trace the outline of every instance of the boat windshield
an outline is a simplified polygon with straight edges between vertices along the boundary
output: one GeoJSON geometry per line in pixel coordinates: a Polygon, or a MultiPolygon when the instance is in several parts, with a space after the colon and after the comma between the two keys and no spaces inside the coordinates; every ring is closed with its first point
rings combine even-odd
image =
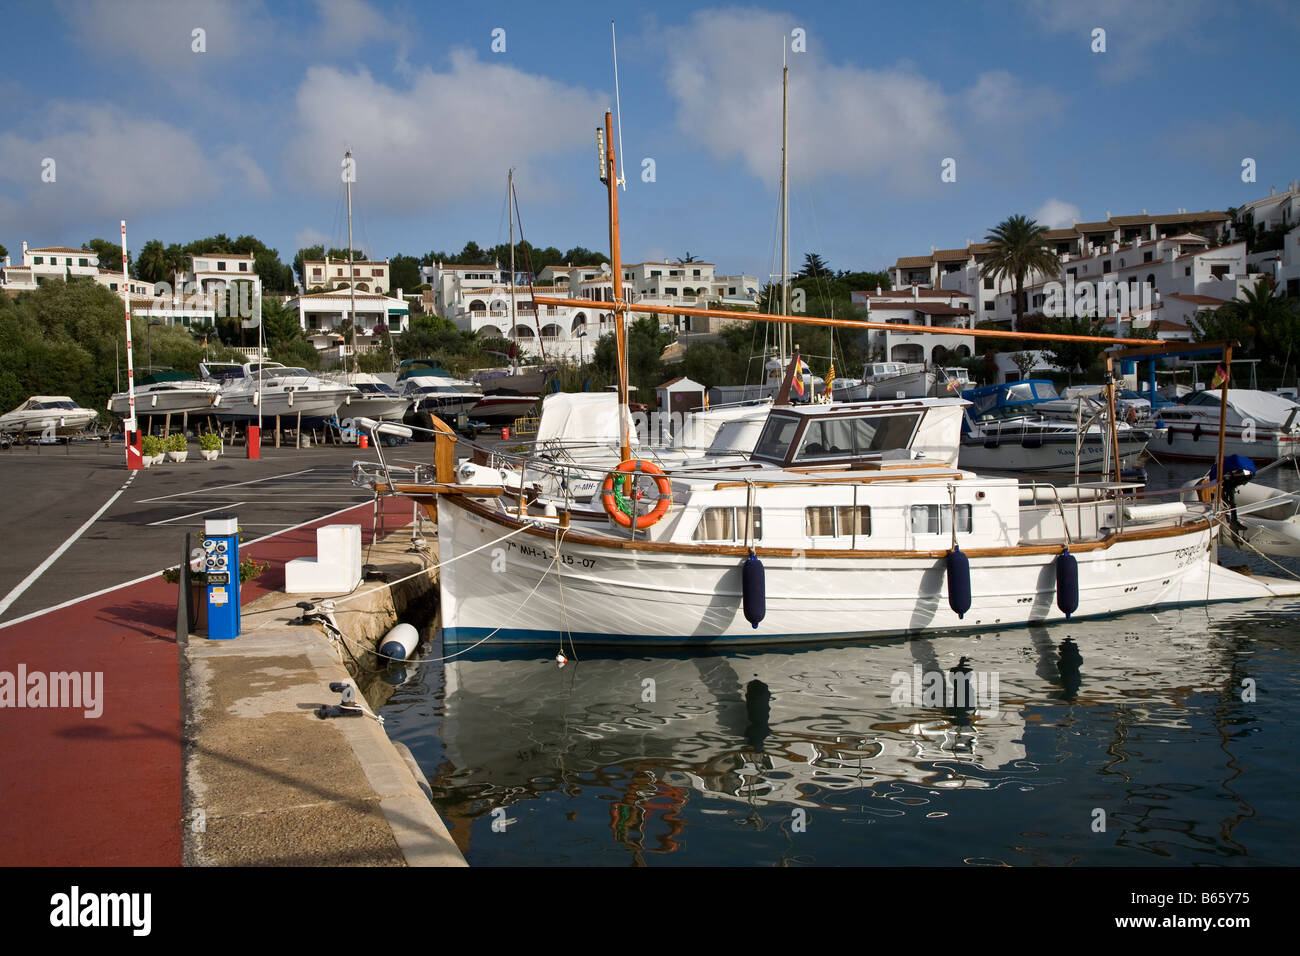
{"type": "Polygon", "coordinates": [[[909,447],[912,438],[921,415],[913,413],[887,416],[837,417],[810,421],[795,457],[795,461],[812,461],[821,459],[859,457],[879,454],[885,451],[909,447]]]}
{"type": "Polygon", "coordinates": [[[29,406],[31,410],[65,409],[69,411],[78,407],[73,401],[48,401],[46,402],[36,402],[29,406]]]}
{"type": "Polygon", "coordinates": [[[765,426],[753,453],[754,457],[780,462],[785,460],[799,424],[798,419],[786,416],[771,415],[765,426]]]}

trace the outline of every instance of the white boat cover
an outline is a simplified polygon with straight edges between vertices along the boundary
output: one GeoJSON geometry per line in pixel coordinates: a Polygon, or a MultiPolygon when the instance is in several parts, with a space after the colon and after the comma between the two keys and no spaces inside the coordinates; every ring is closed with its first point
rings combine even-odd
{"type": "Polygon", "coordinates": [[[1253,420],[1258,427],[1282,427],[1295,409],[1300,407],[1295,401],[1267,392],[1248,389],[1228,389],[1227,396],[1229,409],[1228,424],[1238,425],[1248,418],[1253,420]]]}
{"type": "MultiPolygon", "coordinates": [[[[621,441],[619,418],[618,397],[616,393],[560,393],[544,396],[536,442],[610,443],[617,444],[621,441]]],[[[639,445],[639,437],[629,409],[624,409],[632,445],[639,445]]]]}

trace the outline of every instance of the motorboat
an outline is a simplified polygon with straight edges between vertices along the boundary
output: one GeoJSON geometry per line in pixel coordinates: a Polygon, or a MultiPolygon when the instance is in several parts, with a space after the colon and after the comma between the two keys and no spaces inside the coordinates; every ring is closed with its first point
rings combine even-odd
{"type": "Polygon", "coordinates": [[[80,406],[69,396],[37,396],[31,397],[16,408],[0,417],[0,432],[17,435],[30,434],[39,434],[45,437],[65,437],[83,431],[97,419],[98,412],[80,406]]]}
{"type": "MultiPolygon", "coordinates": [[[[1264,463],[1295,456],[1300,450],[1300,404],[1281,396],[1258,390],[1228,388],[1227,393],[1227,416],[1224,422],[1224,456],[1239,455],[1264,463]]],[[[1219,453],[1219,433],[1224,405],[1221,390],[1215,389],[1198,392],[1179,403],[1160,410],[1161,417],[1168,427],[1164,443],[1158,443],[1153,449],[1162,457],[1215,461],[1219,453]]]]}
{"type": "Polygon", "coordinates": [[[1122,420],[1110,426],[1108,409],[1090,395],[1082,394],[1063,400],[1049,380],[1029,379],[971,389],[961,393],[972,405],[966,412],[961,441],[960,464],[973,470],[1015,473],[1079,474],[1098,471],[1113,472],[1114,455],[1111,438],[1118,442],[1121,469],[1134,469],[1156,432],[1122,420]]]}
{"type": "Polygon", "coordinates": [[[366,373],[351,373],[334,380],[336,384],[349,385],[360,394],[345,399],[345,408],[339,411],[351,417],[363,417],[374,419],[401,420],[410,405],[410,400],[400,394],[398,390],[377,375],[366,373]]]}
{"type": "MultiPolygon", "coordinates": [[[[222,386],[216,381],[204,380],[170,369],[149,370],[139,379],[134,388],[137,416],[143,417],[173,414],[205,414],[213,412],[222,386]]],[[[126,390],[112,394],[107,407],[114,414],[125,419],[129,414],[129,394],[126,390]]]]}
{"type": "Polygon", "coordinates": [[[300,415],[304,423],[317,423],[336,417],[346,400],[361,395],[356,389],[343,384],[327,382],[301,367],[289,367],[273,362],[252,362],[239,365],[207,365],[207,374],[221,383],[220,399],[217,405],[217,417],[224,422],[254,420],[260,417],[263,421],[277,417],[296,422],[300,415]]]}
{"type": "Polygon", "coordinates": [[[468,413],[483,397],[481,388],[473,383],[453,378],[448,373],[441,375],[414,375],[399,380],[401,397],[411,405],[404,420],[421,426],[421,421],[411,421],[420,417],[419,413],[454,419],[461,413],[468,413]]]}
{"type": "MultiPolygon", "coordinates": [[[[622,645],[752,643],[832,640],[1047,622],[1209,600],[1235,600],[1300,593],[1298,583],[1238,574],[1214,564],[1209,548],[1215,532],[1212,502],[1161,500],[1130,483],[1084,481],[1065,489],[982,475],[957,466],[963,400],[928,398],[844,405],[773,407],[754,451],[745,460],[659,471],[639,457],[636,488],[602,495],[603,513],[531,503],[478,476],[464,483],[452,472],[431,483],[393,481],[392,490],[419,502],[438,523],[444,639],[450,647],[478,642],[622,645]]],[[[609,474],[608,489],[629,472],[621,464],[609,474]]]]}
{"type": "MultiPolygon", "coordinates": [[[[1225,525],[1225,544],[1240,549],[1287,557],[1300,557],[1300,495],[1262,483],[1257,478],[1286,463],[1296,464],[1294,459],[1281,459],[1259,471],[1252,459],[1239,455],[1225,456],[1223,497],[1227,510],[1225,525]]],[[[1217,465],[1216,461],[1205,475],[1186,484],[1189,495],[1194,493],[1207,502],[1213,497],[1217,465]]]]}
{"type": "Polygon", "coordinates": [[[875,399],[921,397],[932,393],[936,384],[936,375],[922,363],[884,362],[875,362],[864,365],[860,384],[834,393],[836,401],[851,402],[875,399]]]}
{"type": "MultiPolygon", "coordinates": [[[[693,463],[668,470],[633,454],[621,435],[620,460],[602,479],[599,513],[533,501],[486,475],[459,476],[453,429],[438,421],[433,468],[368,483],[377,494],[400,495],[417,503],[438,527],[440,608],[444,644],[450,648],[487,644],[678,645],[693,649],[729,644],[812,642],[1041,624],[1180,605],[1300,595],[1300,582],[1232,571],[1217,564],[1213,548],[1220,517],[1215,501],[1168,499],[1124,481],[1077,481],[1067,489],[976,473],[958,465],[965,398],[929,397],[772,407],[752,452],[735,461],[693,463]]],[[[619,276],[617,163],[612,113],[606,112],[602,177],[608,196],[612,275],[619,276]]],[[[737,312],[738,320],[859,325],[856,321],[737,312]]],[[[656,306],[614,297],[615,323],[628,313],[653,314],[656,306]]],[[[620,405],[626,404],[625,356],[620,356],[620,405]]],[[[1098,338],[1104,344],[1146,344],[1138,340],[1098,338]]],[[[963,328],[959,333],[977,338],[989,331],[963,328]]],[[[565,299],[588,308],[600,303],[565,299]]]]}

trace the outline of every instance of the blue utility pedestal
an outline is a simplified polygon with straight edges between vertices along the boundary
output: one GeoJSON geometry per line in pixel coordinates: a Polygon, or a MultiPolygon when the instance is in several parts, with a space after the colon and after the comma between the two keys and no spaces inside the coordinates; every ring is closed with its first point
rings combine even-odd
{"type": "Polygon", "coordinates": [[[209,639],[232,639],[240,635],[240,602],[238,520],[235,515],[216,515],[205,520],[205,531],[203,543],[205,570],[208,582],[206,589],[208,635],[209,639]]]}

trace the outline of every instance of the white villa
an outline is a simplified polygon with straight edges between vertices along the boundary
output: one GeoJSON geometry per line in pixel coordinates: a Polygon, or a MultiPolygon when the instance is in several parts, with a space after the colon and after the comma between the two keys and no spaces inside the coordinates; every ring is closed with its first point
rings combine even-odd
{"type": "Polygon", "coordinates": [[[409,307],[400,289],[396,297],[371,292],[351,291],[346,285],[326,292],[305,294],[288,299],[284,306],[298,313],[299,323],[307,338],[316,348],[341,358],[352,353],[343,330],[345,323],[352,322],[356,329],[356,349],[359,354],[383,349],[383,331],[397,336],[409,328],[409,307]],[[351,311],[355,299],[355,314],[351,311]]]}
{"type": "MultiPolygon", "coordinates": [[[[536,305],[526,276],[516,276],[514,303],[515,320],[512,327],[509,276],[497,267],[438,264],[420,269],[422,278],[430,283],[434,312],[483,337],[515,338],[522,349],[538,357],[584,361],[602,334],[612,331],[613,282],[608,262],[597,266],[548,265],[539,272],[536,282],[536,305]],[[547,303],[548,297],[572,297],[612,303],[609,309],[572,308],[547,303]]],[[[632,302],[673,306],[724,305],[755,309],[760,285],[754,276],[717,276],[711,263],[646,262],[624,265],[624,294],[632,302]]],[[[665,316],[664,325],[685,332],[713,332],[730,320],[665,316]]]]}
{"type": "Polygon", "coordinates": [[[389,259],[383,261],[355,260],[350,264],[345,260],[327,258],[321,261],[304,261],[302,266],[304,279],[303,284],[305,290],[319,288],[325,290],[345,288],[354,280],[357,291],[378,293],[385,295],[390,291],[391,272],[389,259]]]}
{"type": "Polygon", "coordinates": [[[853,304],[864,310],[864,318],[868,321],[900,326],[899,331],[870,330],[867,334],[867,344],[883,361],[944,363],[952,358],[962,358],[971,356],[971,339],[965,336],[905,331],[908,325],[959,329],[972,327],[973,317],[971,298],[968,294],[953,290],[923,289],[916,285],[908,289],[852,293],[853,304]]]}

